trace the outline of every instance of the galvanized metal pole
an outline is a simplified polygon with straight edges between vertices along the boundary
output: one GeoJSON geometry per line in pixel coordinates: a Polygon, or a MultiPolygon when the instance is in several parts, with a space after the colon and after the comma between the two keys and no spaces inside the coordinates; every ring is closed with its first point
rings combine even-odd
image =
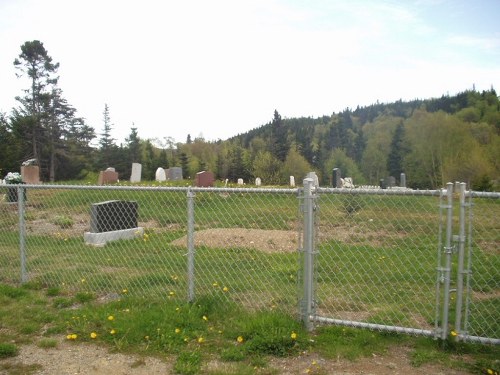
{"type": "Polygon", "coordinates": [[[314,292],[313,287],[313,280],[314,276],[313,272],[314,232],[314,205],[312,193],[313,179],[311,178],[307,178],[303,180],[304,192],[303,215],[304,213],[303,240],[303,289],[302,312],[302,316],[305,327],[308,330],[312,330],[311,318],[313,310],[313,296],[314,292]]]}
{"type": "Polygon", "coordinates": [[[443,270],[444,278],[444,288],[442,322],[441,339],[446,339],[448,332],[450,292],[451,272],[451,259],[453,251],[452,242],[452,231],[453,209],[453,183],[447,183],[447,203],[446,207],[447,211],[446,234],[444,250],[445,258],[445,266],[443,270]]]}
{"type": "Polygon", "coordinates": [[[20,243],[19,241],[20,251],[20,256],[21,278],[21,283],[26,283],[28,280],[28,276],[26,264],[26,238],[25,223],[25,193],[26,189],[22,184],[17,185],[18,203],[19,227],[19,235],[20,243]]]}
{"type": "Polygon", "coordinates": [[[191,188],[188,188],[187,195],[187,211],[188,215],[187,222],[188,226],[187,231],[187,247],[188,251],[187,255],[188,257],[187,261],[188,275],[188,301],[191,302],[194,300],[195,281],[194,270],[195,257],[194,238],[194,199],[195,193],[191,191],[191,188]]]}
{"type": "Polygon", "coordinates": [[[441,338],[441,332],[439,326],[440,322],[441,302],[441,283],[444,283],[444,279],[442,263],[442,259],[443,237],[443,209],[447,207],[443,204],[444,197],[446,190],[444,189],[440,189],[439,202],[439,220],[438,237],[437,256],[436,289],[435,312],[435,326],[434,328],[435,338],[441,338]]]}
{"type": "MultiPolygon", "coordinates": [[[[459,200],[460,204],[459,211],[459,223],[458,246],[458,260],[456,296],[456,307],[455,330],[458,334],[462,333],[462,310],[464,287],[464,273],[465,245],[465,210],[466,206],[465,195],[465,183],[460,183],[459,188],[459,200]]],[[[459,339],[459,335],[456,336],[457,342],[459,339]]]]}

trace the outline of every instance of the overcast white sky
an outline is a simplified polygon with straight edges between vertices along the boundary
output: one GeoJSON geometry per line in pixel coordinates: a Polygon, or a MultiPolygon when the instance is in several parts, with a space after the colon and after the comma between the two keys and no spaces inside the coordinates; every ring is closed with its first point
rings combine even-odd
{"type": "Polygon", "coordinates": [[[8,113],[17,104],[14,98],[28,85],[27,81],[16,78],[13,62],[25,41],[39,39],[55,62],[60,62],[59,85],[66,98],[98,133],[102,132],[104,103],[108,104],[113,125],[113,137],[122,142],[134,123],[141,138],[170,137],[184,143],[188,134],[208,140],[225,139],[271,122],[275,108],[284,117],[319,116],[374,103],[437,97],[447,93],[451,95],[468,89],[487,90],[493,86],[500,94],[500,0],[199,0],[179,1],[163,0],[0,0],[0,111],[8,113]]]}

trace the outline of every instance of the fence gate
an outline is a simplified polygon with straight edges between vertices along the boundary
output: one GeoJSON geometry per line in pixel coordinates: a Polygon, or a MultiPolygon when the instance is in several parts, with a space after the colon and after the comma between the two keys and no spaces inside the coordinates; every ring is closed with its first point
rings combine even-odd
{"type": "MultiPolygon", "coordinates": [[[[496,331],[488,338],[469,334],[472,269],[472,192],[466,192],[465,183],[447,184],[446,189],[422,191],[403,189],[335,189],[315,188],[305,179],[303,193],[303,234],[301,244],[302,285],[301,316],[307,328],[312,329],[314,324],[322,323],[412,334],[444,339],[453,335],[458,340],[477,341],[500,344],[496,331]]],[[[488,277],[490,284],[498,283],[498,270],[488,277]]]]}

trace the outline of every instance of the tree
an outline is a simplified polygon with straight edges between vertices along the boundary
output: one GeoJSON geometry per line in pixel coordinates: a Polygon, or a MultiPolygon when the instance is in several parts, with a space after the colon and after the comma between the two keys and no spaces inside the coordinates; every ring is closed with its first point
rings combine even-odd
{"type": "Polygon", "coordinates": [[[30,79],[31,87],[23,91],[27,94],[23,97],[16,97],[16,100],[20,102],[22,107],[20,114],[31,118],[26,123],[30,125],[25,129],[25,135],[30,137],[24,141],[29,142],[31,149],[31,157],[40,161],[41,155],[40,148],[44,141],[45,129],[42,122],[45,116],[44,110],[51,94],[51,87],[57,83],[58,79],[56,75],[59,63],[53,63],[51,58],[41,42],[37,40],[25,42],[21,47],[21,54],[14,61],[14,65],[19,72],[18,77],[26,76],[30,79]]]}
{"type": "Polygon", "coordinates": [[[111,166],[112,162],[112,157],[115,139],[111,135],[112,126],[109,112],[109,108],[107,104],[105,104],[103,114],[103,129],[100,135],[99,143],[100,147],[100,167],[107,167],[111,166]]]}
{"type": "Polygon", "coordinates": [[[302,180],[307,174],[307,173],[312,171],[313,169],[304,156],[299,153],[296,147],[292,146],[290,149],[281,169],[281,182],[285,182],[289,181],[289,177],[294,176],[298,180],[302,180]]]}
{"type": "Polygon", "coordinates": [[[288,140],[288,134],[287,129],[283,123],[280,115],[277,110],[275,110],[273,120],[271,124],[271,129],[270,150],[273,156],[282,162],[286,159],[287,154],[290,147],[288,140]]]}
{"type": "Polygon", "coordinates": [[[133,123],[132,125],[131,132],[129,136],[125,139],[128,149],[128,151],[130,159],[129,159],[131,163],[135,163],[133,162],[139,163],[141,162],[141,158],[140,139],[138,135],[137,129],[133,123]]]}
{"type": "Polygon", "coordinates": [[[404,141],[404,127],[402,121],[396,128],[394,135],[391,142],[390,149],[387,160],[387,169],[390,175],[398,178],[403,171],[403,159],[406,153],[403,141],[404,141]]]}

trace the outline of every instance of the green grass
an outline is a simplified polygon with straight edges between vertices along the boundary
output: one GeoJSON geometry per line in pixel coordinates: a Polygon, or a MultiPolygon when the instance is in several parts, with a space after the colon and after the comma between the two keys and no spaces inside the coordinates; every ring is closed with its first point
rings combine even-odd
{"type": "Polygon", "coordinates": [[[55,307],[54,300],[60,297],[50,296],[46,289],[16,287],[0,284],[4,300],[0,305],[1,324],[3,329],[0,335],[0,357],[11,357],[17,354],[20,346],[26,343],[34,343],[41,348],[47,349],[57,347],[58,340],[67,340],[75,343],[98,343],[118,352],[157,356],[174,357],[174,371],[179,374],[252,374],[259,368],[258,374],[277,374],[276,370],[268,369],[270,358],[275,357],[294,357],[303,352],[316,353],[326,359],[346,358],[353,361],[376,354],[382,355],[395,346],[404,346],[408,348],[412,364],[416,367],[426,364],[439,364],[445,368],[460,368],[479,374],[484,373],[484,369],[496,369],[500,352],[500,347],[436,341],[430,339],[341,327],[321,327],[309,334],[293,316],[278,312],[251,312],[220,297],[202,297],[188,304],[176,297],[161,299],[123,295],[116,300],[104,302],[93,299],[68,307],[55,307]],[[222,364],[216,369],[208,370],[205,365],[215,360],[222,364]],[[23,312],[36,305],[31,319],[23,312]],[[15,319],[2,319],[11,314],[15,319]]]}

